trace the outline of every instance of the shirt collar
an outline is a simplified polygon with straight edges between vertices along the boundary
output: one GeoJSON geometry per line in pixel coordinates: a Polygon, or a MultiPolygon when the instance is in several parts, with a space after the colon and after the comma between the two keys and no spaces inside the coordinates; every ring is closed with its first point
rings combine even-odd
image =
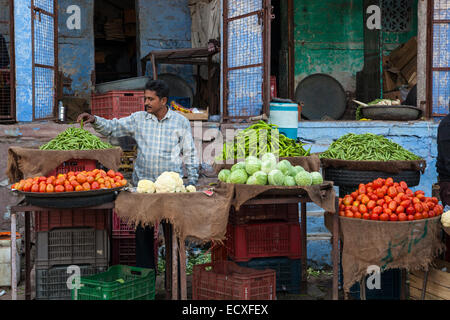
{"type": "MultiPolygon", "coordinates": [[[[161,121],[163,121],[163,120],[171,118],[171,117],[173,113],[174,112],[170,109],[169,105],[168,107],[167,105],[168,111],[164,117],[161,121]]],[[[146,117],[146,119],[151,119],[155,121],[158,121],[158,118],[153,114],[147,112],[146,117]]]]}

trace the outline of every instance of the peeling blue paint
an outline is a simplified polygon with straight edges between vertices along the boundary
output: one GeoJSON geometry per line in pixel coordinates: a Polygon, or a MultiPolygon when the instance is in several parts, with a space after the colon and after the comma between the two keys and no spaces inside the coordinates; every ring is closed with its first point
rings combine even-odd
{"type": "Polygon", "coordinates": [[[8,136],[16,137],[24,135],[20,132],[19,128],[14,128],[16,129],[8,129],[4,130],[5,135],[8,136]]]}
{"type": "Polygon", "coordinates": [[[15,53],[16,75],[16,117],[17,121],[30,122],[33,120],[32,104],[32,57],[31,34],[31,4],[30,0],[14,0],[14,12],[15,26],[14,30],[15,34],[15,53]]]}

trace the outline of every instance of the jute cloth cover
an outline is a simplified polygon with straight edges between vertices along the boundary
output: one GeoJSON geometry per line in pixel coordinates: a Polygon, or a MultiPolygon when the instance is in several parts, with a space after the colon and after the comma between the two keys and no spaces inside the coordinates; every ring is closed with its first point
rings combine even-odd
{"type": "MultiPolygon", "coordinates": [[[[387,222],[339,217],[340,238],[343,242],[342,262],[343,272],[343,291],[348,292],[353,284],[367,275],[367,268],[372,265],[379,266],[381,271],[398,268],[410,270],[427,270],[434,259],[444,250],[445,246],[440,240],[441,231],[440,216],[422,220],[402,222],[387,222]]],[[[332,232],[332,213],[325,212],[325,226],[332,232]]]]}
{"type": "Polygon", "coordinates": [[[11,184],[25,178],[44,175],[58,167],[63,162],[72,159],[87,159],[96,160],[101,163],[104,167],[117,171],[121,163],[120,159],[122,151],[120,147],[108,149],[90,150],[42,150],[29,148],[15,147],[8,148],[8,160],[6,174],[11,184]]]}
{"type": "Polygon", "coordinates": [[[342,169],[362,171],[376,171],[385,172],[389,173],[396,174],[402,171],[421,171],[421,173],[424,173],[426,166],[426,160],[396,161],[354,161],[350,160],[330,159],[323,158],[320,159],[322,167],[325,169],[329,167],[337,169],[342,169]]]}
{"type": "Polygon", "coordinates": [[[225,239],[226,230],[230,208],[234,192],[233,185],[220,185],[213,188],[214,192],[212,196],[208,196],[202,192],[188,193],[164,193],[144,194],[122,191],[118,196],[115,202],[115,207],[118,216],[129,224],[153,225],[162,221],[167,221],[171,223],[177,236],[182,240],[189,238],[199,243],[211,241],[216,241],[220,243],[225,239]]]}

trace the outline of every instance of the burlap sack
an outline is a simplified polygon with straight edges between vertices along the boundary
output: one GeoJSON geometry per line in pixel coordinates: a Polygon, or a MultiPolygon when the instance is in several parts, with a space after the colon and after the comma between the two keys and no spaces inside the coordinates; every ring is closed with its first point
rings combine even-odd
{"type": "MultiPolygon", "coordinates": [[[[314,154],[313,155],[305,157],[285,157],[279,158],[279,161],[283,160],[287,160],[294,166],[300,165],[301,166],[307,171],[309,172],[318,171],[320,170],[320,160],[318,156],[319,155],[314,154]]],[[[232,165],[238,161],[234,160],[236,161],[232,164],[226,164],[228,163],[219,164],[215,163],[214,162],[213,167],[217,174],[218,173],[223,169],[231,169],[232,165]]]]}
{"type": "Polygon", "coordinates": [[[57,167],[63,162],[72,159],[90,159],[99,161],[105,167],[117,171],[121,163],[120,159],[122,152],[120,147],[108,149],[90,150],[42,150],[29,148],[15,147],[10,147],[8,151],[8,160],[6,174],[10,182],[13,183],[21,179],[37,176],[44,175],[57,167]]]}
{"type": "MultiPolygon", "coordinates": [[[[399,222],[385,222],[339,217],[339,223],[340,237],[343,242],[342,262],[343,274],[343,287],[345,292],[349,292],[352,285],[367,275],[367,268],[372,265],[379,266],[382,271],[390,269],[401,268],[409,270],[428,270],[429,266],[438,255],[444,250],[445,246],[440,240],[441,229],[440,216],[417,221],[399,222]]],[[[324,217],[326,228],[332,232],[332,213],[326,212],[324,217]]]]}
{"type": "Polygon", "coordinates": [[[449,235],[450,235],[450,227],[443,227],[444,232],[449,235]]]}
{"type": "Polygon", "coordinates": [[[214,193],[212,196],[208,196],[201,192],[191,193],[181,193],[141,194],[124,191],[120,193],[115,202],[115,208],[119,217],[128,223],[147,225],[153,225],[158,222],[163,221],[168,221],[173,225],[174,231],[182,241],[188,237],[199,242],[216,241],[220,243],[225,239],[226,230],[230,208],[233,196],[234,190],[232,185],[221,185],[213,188],[214,193]]]}
{"type": "Polygon", "coordinates": [[[330,167],[337,169],[343,169],[361,171],[378,171],[396,174],[402,171],[421,171],[422,175],[424,173],[426,166],[426,160],[399,161],[355,161],[335,159],[320,158],[321,164],[324,169],[330,167]]]}
{"type": "Polygon", "coordinates": [[[219,185],[226,185],[233,186],[235,195],[232,204],[237,211],[245,202],[258,196],[279,197],[294,197],[306,195],[316,204],[327,211],[334,212],[335,210],[335,199],[336,195],[333,187],[333,183],[325,180],[324,183],[320,185],[307,186],[303,187],[297,186],[291,187],[266,185],[262,186],[258,185],[234,184],[228,184],[223,182],[219,182],[219,185]]]}

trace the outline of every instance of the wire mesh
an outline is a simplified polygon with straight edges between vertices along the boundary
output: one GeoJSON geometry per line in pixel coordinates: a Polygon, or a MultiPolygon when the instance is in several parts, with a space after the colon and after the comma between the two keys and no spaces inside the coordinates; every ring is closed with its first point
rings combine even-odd
{"type": "Polygon", "coordinates": [[[229,51],[228,55],[229,59],[228,64],[229,68],[237,67],[262,63],[263,61],[263,46],[262,31],[263,33],[262,25],[258,23],[258,18],[255,14],[248,17],[231,21],[229,23],[228,30],[229,38],[228,45],[229,51]]]}
{"type": "Polygon", "coordinates": [[[10,27],[9,23],[10,19],[10,14],[9,1],[2,0],[0,4],[3,7],[0,11],[0,118],[7,118],[11,117],[11,75],[10,64],[11,60],[10,47],[10,27]]]}
{"type": "Polygon", "coordinates": [[[228,98],[228,114],[230,117],[255,116],[261,114],[263,103],[262,97],[263,75],[263,67],[253,67],[244,69],[230,70],[228,74],[229,93],[228,98]]]}
{"type": "Polygon", "coordinates": [[[382,27],[385,32],[407,32],[411,30],[412,24],[412,10],[413,0],[382,0],[382,27]]]}
{"type": "MultiPolygon", "coordinates": [[[[433,28],[433,41],[432,68],[450,68],[450,23],[439,21],[440,20],[450,20],[450,0],[434,0],[434,11],[433,15],[434,19],[433,28]]],[[[449,113],[450,97],[450,69],[446,70],[433,71],[432,78],[432,105],[433,113],[440,114],[445,114],[449,113]]]]}
{"type": "Polygon", "coordinates": [[[53,110],[55,90],[54,81],[54,70],[45,68],[35,67],[35,74],[34,78],[35,86],[35,104],[34,108],[35,114],[35,119],[43,119],[48,118],[53,116],[53,110]]]}
{"type": "Polygon", "coordinates": [[[244,0],[246,1],[238,0],[228,0],[228,17],[231,18],[243,15],[260,10],[262,10],[263,6],[263,0],[244,0]]]}
{"type": "MultiPolygon", "coordinates": [[[[55,21],[54,17],[48,15],[38,10],[35,10],[35,16],[33,20],[34,30],[34,84],[34,119],[41,119],[50,118],[54,115],[55,79],[55,52],[56,48],[55,43],[55,21]],[[48,68],[41,67],[46,65],[48,68]]],[[[38,9],[45,10],[52,15],[54,8],[54,0],[34,0],[34,6],[38,9]]]]}

